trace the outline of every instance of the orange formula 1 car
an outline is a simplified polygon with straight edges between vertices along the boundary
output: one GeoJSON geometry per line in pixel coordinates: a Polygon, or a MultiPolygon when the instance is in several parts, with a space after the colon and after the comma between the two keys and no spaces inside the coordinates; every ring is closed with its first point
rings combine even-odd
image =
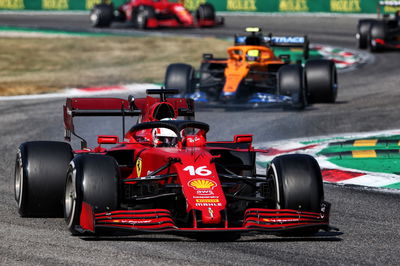
{"type": "Polygon", "coordinates": [[[281,37],[269,35],[264,37],[259,28],[248,28],[249,36],[235,36],[235,45],[227,49],[228,57],[223,59],[214,58],[212,54],[204,54],[200,69],[197,73],[192,66],[185,64],[172,64],[168,66],[165,78],[165,85],[167,89],[179,89],[182,95],[189,96],[197,102],[201,102],[220,107],[222,102],[230,105],[258,106],[266,104],[289,104],[298,109],[303,109],[307,104],[324,102],[331,103],[335,102],[337,94],[337,72],[333,61],[321,59],[308,60],[309,48],[309,42],[307,36],[291,36],[281,37]],[[289,54],[283,54],[276,56],[274,52],[275,47],[303,50],[302,60],[293,60],[289,54]]]}

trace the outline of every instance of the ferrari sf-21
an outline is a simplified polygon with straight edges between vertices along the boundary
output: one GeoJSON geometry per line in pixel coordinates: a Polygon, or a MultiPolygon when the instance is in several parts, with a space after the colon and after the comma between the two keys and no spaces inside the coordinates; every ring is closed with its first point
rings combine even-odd
{"type": "Polygon", "coordinates": [[[173,0],[130,0],[119,7],[115,9],[112,2],[106,0],[101,3],[95,5],[91,11],[90,16],[91,23],[95,27],[109,27],[114,22],[130,22],[135,28],[142,29],[148,29],[164,27],[212,27],[224,24],[224,18],[216,16],[214,6],[209,3],[200,4],[197,10],[192,14],[189,10],[184,7],[183,1],[173,0]]]}
{"type": "Polygon", "coordinates": [[[69,141],[73,135],[81,139],[81,147],[74,151],[68,142],[47,141],[32,141],[21,144],[17,152],[15,168],[15,197],[20,215],[24,217],[53,217],[64,216],[68,229],[75,235],[92,235],[160,233],[170,233],[194,237],[209,235],[221,237],[239,237],[241,233],[252,232],[293,235],[312,235],[321,230],[330,230],[329,219],[330,204],[324,201],[324,194],[320,168],[316,160],[309,155],[293,154],[275,157],[263,173],[256,173],[256,152],[268,153],[268,150],[258,150],[253,147],[252,135],[236,135],[229,141],[207,141],[208,124],[194,120],[193,99],[167,98],[165,94],[175,94],[177,90],[148,90],[148,94],[159,94],[161,98],[155,97],[121,99],[115,98],[68,98],[64,107],[65,139],[69,141]],[[138,116],[138,122],[125,132],[123,140],[114,135],[99,135],[97,139],[98,145],[92,148],[87,147],[86,141],[75,132],[74,117],[117,116],[123,117],[138,116]]]}
{"type": "Polygon", "coordinates": [[[319,59],[309,59],[309,41],[307,36],[283,36],[263,35],[260,28],[247,28],[248,35],[236,35],[234,46],[227,48],[228,58],[216,58],[211,54],[204,54],[200,68],[197,72],[191,65],[179,63],[168,65],[165,76],[165,88],[170,89],[179,89],[182,96],[193,98],[196,102],[212,106],[264,106],[274,104],[280,105],[285,104],[298,109],[304,109],[308,104],[317,103],[332,103],[336,101],[338,87],[336,66],[331,60],[319,59]],[[275,52],[276,47],[288,51],[277,56],[275,52]],[[299,55],[294,58],[295,50],[299,55]]]}

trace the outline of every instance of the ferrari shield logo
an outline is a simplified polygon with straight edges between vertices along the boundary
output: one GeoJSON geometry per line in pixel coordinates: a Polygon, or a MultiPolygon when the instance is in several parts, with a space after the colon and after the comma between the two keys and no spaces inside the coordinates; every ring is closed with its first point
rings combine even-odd
{"type": "Polygon", "coordinates": [[[141,176],[142,166],[142,159],[139,157],[136,162],[136,168],[137,176],[139,177],[141,176]]]}

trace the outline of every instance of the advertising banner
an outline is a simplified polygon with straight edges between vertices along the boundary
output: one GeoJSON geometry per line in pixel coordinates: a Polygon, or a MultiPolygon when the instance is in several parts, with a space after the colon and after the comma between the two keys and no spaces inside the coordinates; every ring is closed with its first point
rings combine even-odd
{"type": "MultiPolygon", "coordinates": [[[[199,5],[207,2],[212,3],[217,11],[240,12],[312,12],[335,13],[376,13],[377,7],[379,0],[184,0],[183,2],[188,9],[195,10],[199,5]]],[[[0,0],[0,9],[7,10],[90,10],[96,4],[101,2],[101,0],[0,0]]],[[[381,11],[388,12],[395,12],[399,7],[386,7],[381,11]]],[[[113,0],[114,6],[117,7],[127,1],[125,0],[113,0]]]]}

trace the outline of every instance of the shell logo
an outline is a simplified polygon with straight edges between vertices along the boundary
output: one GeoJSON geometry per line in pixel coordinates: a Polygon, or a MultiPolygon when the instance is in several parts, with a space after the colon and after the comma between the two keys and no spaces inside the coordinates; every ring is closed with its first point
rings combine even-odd
{"type": "Polygon", "coordinates": [[[189,181],[188,185],[196,189],[212,189],[218,185],[214,182],[214,181],[206,179],[195,179],[190,181],[189,181]]]}

